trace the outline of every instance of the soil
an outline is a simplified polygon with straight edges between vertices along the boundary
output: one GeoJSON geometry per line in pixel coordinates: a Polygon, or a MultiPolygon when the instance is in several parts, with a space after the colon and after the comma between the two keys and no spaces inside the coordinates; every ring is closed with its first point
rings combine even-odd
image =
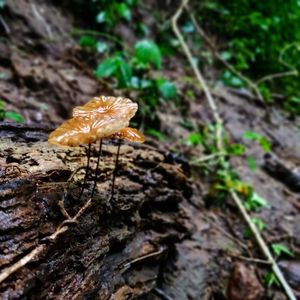
{"type": "MultiPolygon", "coordinates": [[[[145,145],[123,145],[116,185],[117,197],[108,202],[117,145],[109,141],[105,143],[96,195],[91,204],[81,216],[77,224],[64,224],[65,231],[50,241],[46,238],[55,232],[66,218],[59,204],[63,198],[66,211],[73,217],[87,202],[93,183],[93,176],[88,177],[88,186],[83,198],[77,202],[84,171],[80,170],[69,183],[69,177],[86,162],[85,149],[80,147],[74,149],[53,147],[47,144],[47,134],[58,124],[69,117],[73,107],[83,103],[96,95],[121,95],[123,91],[116,91],[110,82],[97,80],[92,71],[101,57],[79,46],[72,33],[76,18],[60,4],[55,5],[50,1],[26,0],[14,1],[10,0],[0,14],[0,98],[7,102],[6,109],[20,113],[26,119],[26,125],[17,125],[12,122],[0,122],[0,239],[0,274],[38,246],[40,251],[31,261],[8,276],[0,285],[0,299],[220,299],[287,299],[279,286],[266,287],[264,278],[269,269],[267,264],[257,262],[254,258],[264,259],[254,240],[245,237],[246,224],[231,200],[221,204],[208,199],[213,178],[205,175],[202,169],[189,166],[189,159],[206,155],[201,147],[188,147],[181,142],[190,133],[183,124],[183,118],[198,129],[213,120],[202,92],[193,84],[176,82],[182,96],[181,111],[169,102],[157,109],[158,129],[168,137],[168,141],[156,141],[148,137],[145,145]],[[192,100],[183,95],[188,89],[192,89],[194,96],[192,100]]],[[[245,157],[232,157],[231,162],[243,181],[249,182],[258,194],[269,201],[268,207],[251,214],[262,219],[267,226],[262,235],[268,244],[281,243],[293,251],[294,257],[280,256],[279,263],[295,293],[300,300],[300,141],[299,118],[292,119],[279,108],[273,107],[269,116],[252,95],[215,86],[213,92],[232,143],[247,143],[247,155],[255,158],[258,166],[254,173],[248,166],[245,157]],[[255,143],[242,138],[245,131],[254,131],[266,136],[271,143],[272,152],[267,154],[255,143]]],[[[177,80],[181,75],[192,76],[184,57],[166,60],[165,75],[177,80]]],[[[92,169],[95,164],[97,151],[93,148],[92,169]]],[[[118,34],[128,34],[128,30],[118,28],[118,34]]],[[[133,96],[128,90],[124,96],[133,96]]]]}

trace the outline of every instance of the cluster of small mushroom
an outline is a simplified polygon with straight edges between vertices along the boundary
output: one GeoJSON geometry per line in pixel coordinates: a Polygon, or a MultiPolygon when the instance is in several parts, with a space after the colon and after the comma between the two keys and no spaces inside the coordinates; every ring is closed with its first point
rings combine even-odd
{"type": "Polygon", "coordinates": [[[144,135],[136,129],[128,127],[130,119],[134,116],[138,108],[138,105],[127,98],[119,97],[111,97],[101,96],[94,98],[82,106],[76,107],[73,110],[73,118],[65,122],[50,134],[48,141],[52,144],[70,146],[78,146],[82,144],[90,144],[100,139],[107,138],[116,138],[128,140],[134,142],[144,142],[144,135]]]}
{"type": "Polygon", "coordinates": [[[121,140],[127,140],[133,142],[143,143],[145,139],[144,135],[137,129],[128,127],[130,119],[134,116],[139,106],[128,98],[107,96],[100,96],[92,99],[83,106],[75,107],[73,110],[73,118],[66,121],[49,135],[48,140],[50,144],[69,146],[78,146],[84,144],[88,144],[87,164],[85,177],[82,189],[80,193],[79,199],[82,195],[87,178],[90,162],[91,144],[98,140],[100,141],[94,186],[93,187],[91,197],[92,198],[94,193],[97,179],[97,174],[102,148],[102,140],[110,138],[119,140],[115,169],[113,175],[111,198],[113,197],[116,173],[121,140]]]}

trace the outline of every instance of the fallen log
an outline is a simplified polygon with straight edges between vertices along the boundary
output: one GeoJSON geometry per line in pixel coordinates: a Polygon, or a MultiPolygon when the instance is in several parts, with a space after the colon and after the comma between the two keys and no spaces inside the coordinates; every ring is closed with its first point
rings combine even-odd
{"type": "MultiPolygon", "coordinates": [[[[78,200],[84,174],[85,152],[84,147],[70,148],[61,148],[52,146],[47,143],[48,130],[44,128],[35,128],[7,126],[1,125],[0,148],[0,299],[130,299],[145,295],[156,288],[161,265],[174,245],[190,234],[190,224],[182,204],[191,194],[191,189],[188,179],[176,161],[169,159],[170,155],[150,145],[127,144],[122,146],[116,183],[115,197],[109,201],[112,174],[115,164],[116,145],[108,141],[103,147],[103,155],[98,176],[97,189],[93,199],[89,199],[94,177],[90,175],[82,198],[78,200]],[[67,219],[61,204],[75,222],[63,222],[67,219]]],[[[95,168],[97,152],[95,148],[92,152],[92,161],[91,168],[95,168]]]]}

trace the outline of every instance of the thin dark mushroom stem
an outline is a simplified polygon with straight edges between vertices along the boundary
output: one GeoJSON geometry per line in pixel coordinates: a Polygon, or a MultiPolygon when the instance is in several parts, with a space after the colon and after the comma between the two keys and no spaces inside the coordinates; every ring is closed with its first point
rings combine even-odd
{"type": "Polygon", "coordinates": [[[102,139],[100,139],[99,145],[99,149],[97,161],[95,172],[95,178],[93,187],[91,195],[91,197],[92,199],[95,191],[97,180],[97,176],[100,160],[102,152],[102,139]]]}
{"type": "Polygon", "coordinates": [[[112,186],[111,192],[111,196],[110,200],[112,200],[114,195],[115,183],[115,181],[118,169],[118,162],[120,153],[120,149],[122,140],[120,138],[118,141],[118,145],[116,157],[115,168],[113,173],[112,186]]]}
{"type": "Polygon", "coordinates": [[[80,200],[82,196],[87,180],[88,176],[88,172],[90,164],[91,148],[91,143],[88,144],[87,157],[87,163],[84,179],[83,185],[81,189],[80,194],[78,198],[78,200],[80,200]]]}

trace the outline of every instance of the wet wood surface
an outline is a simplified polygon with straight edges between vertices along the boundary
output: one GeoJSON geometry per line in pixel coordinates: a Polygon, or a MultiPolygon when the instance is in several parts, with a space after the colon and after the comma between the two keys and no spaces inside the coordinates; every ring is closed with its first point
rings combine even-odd
{"type": "MultiPolygon", "coordinates": [[[[187,177],[176,163],[168,161],[166,154],[150,145],[122,145],[114,198],[110,199],[112,173],[114,168],[116,145],[106,142],[104,146],[96,192],[89,206],[74,224],[66,224],[64,231],[53,239],[47,238],[60,229],[65,218],[58,203],[63,200],[65,209],[73,217],[88,201],[93,183],[97,150],[93,147],[90,175],[82,199],[77,201],[85,171],[81,168],[69,182],[70,177],[76,169],[86,164],[85,148],[61,148],[52,146],[47,143],[47,130],[37,130],[36,139],[32,141],[32,129],[19,127],[14,141],[7,138],[0,138],[0,230],[1,234],[0,255],[0,275],[4,273],[27,254],[39,248],[38,252],[27,263],[5,278],[0,285],[0,299],[91,299],[120,299],[133,298],[147,293],[155,287],[160,271],[160,265],[168,255],[169,248],[189,234],[188,220],[181,203],[190,196],[191,190],[187,177]]],[[[9,136],[10,128],[2,128],[0,136],[9,136]]]]}

